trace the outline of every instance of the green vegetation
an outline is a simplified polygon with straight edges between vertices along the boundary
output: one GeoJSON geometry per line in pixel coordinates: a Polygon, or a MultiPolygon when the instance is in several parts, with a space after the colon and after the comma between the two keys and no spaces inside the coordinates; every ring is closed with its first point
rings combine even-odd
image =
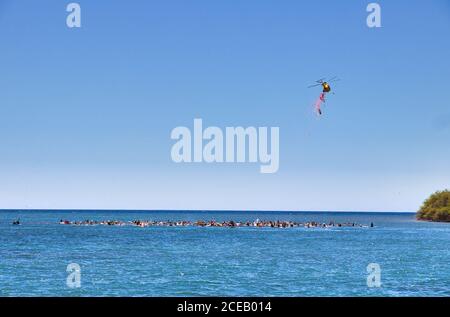
{"type": "Polygon", "coordinates": [[[443,191],[439,191],[433,194],[425,201],[420,209],[417,213],[417,219],[420,220],[432,221],[445,222],[450,222],[450,190],[445,190],[443,191]]]}

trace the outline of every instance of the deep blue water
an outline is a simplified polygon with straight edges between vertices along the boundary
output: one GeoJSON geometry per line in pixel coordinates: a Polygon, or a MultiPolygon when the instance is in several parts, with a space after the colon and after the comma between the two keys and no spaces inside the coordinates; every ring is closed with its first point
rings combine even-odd
{"type": "Polygon", "coordinates": [[[450,224],[417,222],[411,213],[297,213],[275,212],[198,212],[38,211],[0,211],[0,296],[204,296],[219,295],[244,296],[450,296],[450,224]],[[375,223],[375,228],[344,228],[322,229],[290,228],[286,229],[260,228],[202,228],[196,227],[176,228],[154,227],[65,226],[57,224],[60,218],[72,220],[130,220],[137,219],[160,220],[250,220],[261,219],[274,220],[355,222],[365,224],[375,223]],[[81,267],[81,288],[69,288],[66,284],[68,263],[78,263],[81,267]],[[370,263],[378,263],[381,268],[381,288],[368,288],[366,267],[370,263]],[[12,226],[11,221],[21,217],[22,226],[12,226]]]}

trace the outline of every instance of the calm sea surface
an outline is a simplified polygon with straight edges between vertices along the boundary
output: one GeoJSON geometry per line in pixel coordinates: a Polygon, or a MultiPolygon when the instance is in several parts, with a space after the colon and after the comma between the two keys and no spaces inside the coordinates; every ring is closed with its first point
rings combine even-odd
{"type": "Polygon", "coordinates": [[[450,296],[450,224],[417,222],[412,214],[390,213],[330,213],[236,212],[126,211],[0,211],[0,296],[209,296],[213,295],[258,296],[450,296]],[[271,220],[356,222],[362,224],[375,223],[375,228],[344,228],[322,229],[290,228],[286,229],[260,228],[212,228],[186,227],[182,228],[117,226],[67,226],[58,224],[59,219],[78,220],[121,220],[128,221],[136,219],[157,220],[256,220],[271,220]],[[66,286],[67,266],[72,262],[81,266],[81,287],[73,289],[66,286]],[[367,287],[367,267],[368,263],[378,263],[381,268],[381,288],[367,287]],[[20,216],[22,226],[12,226],[11,222],[20,216]]]}

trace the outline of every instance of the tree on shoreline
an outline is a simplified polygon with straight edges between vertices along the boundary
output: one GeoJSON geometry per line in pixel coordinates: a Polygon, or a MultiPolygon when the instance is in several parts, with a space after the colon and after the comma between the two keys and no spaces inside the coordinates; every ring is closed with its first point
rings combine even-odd
{"type": "Polygon", "coordinates": [[[432,221],[443,222],[450,222],[450,190],[445,190],[443,191],[438,191],[433,194],[425,201],[420,209],[417,213],[417,219],[420,220],[432,221]]]}

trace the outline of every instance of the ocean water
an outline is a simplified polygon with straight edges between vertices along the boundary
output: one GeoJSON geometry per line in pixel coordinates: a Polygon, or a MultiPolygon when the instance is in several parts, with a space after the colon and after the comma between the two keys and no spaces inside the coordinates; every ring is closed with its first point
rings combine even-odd
{"type": "Polygon", "coordinates": [[[0,211],[0,296],[312,296],[450,296],[450,224],[417,222],[411,213],[319,213],[255,212],[105,211],[0,211]],[[117,226],[67,226],[58,224],[59,219],[80,220],[90,219],[99,220],[115,219],[127,221],[136,219],[159,220],[256,220],[271,220],[356,222],[362,224],[375,223],[375,228],[286,228],[213,228],[186,227],[182,228],[117,226]],[[81,266],[81,288],[70,288],[66,285],[67,267],[72,262],[81,266]],[[367,267],[369,263],[378,263],[381,269],[381,287],[367,287],[367,267]],[[20,216],[22,226],[12,226],[11,222],[20,216]]]}

